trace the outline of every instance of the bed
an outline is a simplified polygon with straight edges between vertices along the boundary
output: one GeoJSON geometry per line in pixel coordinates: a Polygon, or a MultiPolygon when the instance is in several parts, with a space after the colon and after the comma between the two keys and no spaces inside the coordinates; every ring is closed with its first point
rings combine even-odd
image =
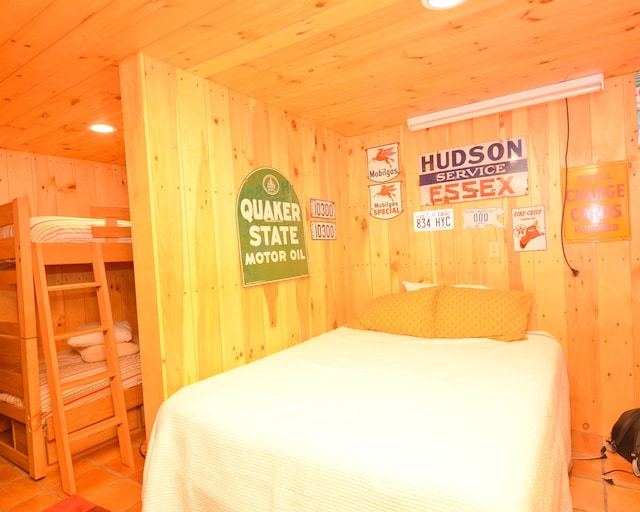
{"type": "MultiPolygon", "coordinates": [[[[44,365],[39,348],[34,290],[32,243],[58,244],[65,255],[65,263],[75,265],[74,272],[81,268],[76,244],[94,241],[103,243],[105,261],[114,264],[118,262],[132,262],[132,255],[129,220],[119,220],[128,213],[125,208],[98,207],[93,211],[97,218],[47,217],[30,217],[28,199],[23,197],[0,206],[0,455],[20,466],[35,479],[44,477],[48,468],[57,461],[54,430],[52,425],[44,365]]],[[[83,425],[88,417],[97,418],[108,415],[110,400],[95,389],[72,389],[74,408],[69,414],[71,429],[83,425]]],[[[119,361],[129,377],[125,381],[125,399],[130,410],[129,423],[135,428],[142,428],[142,393],[139,354],[119,361]]],[[[59,347],[64,377],[81,372],[92,371],[92,365],[82,361],[80,354],[71,349],[62,340],[59,347]]],[[[81,450],[89,444],[76,446],[75,450],[81,450]]]]}
{"type": "Polygon", "coordinates": [[[439,286],[426,291],[406,292],[380,297],[351,323],[270,356],[183,388],[162,403],[151,434],[145,463],[142,500],[144,511],[382,511],[568,512],[572,510],[568,473],[571,458],[568,380],[564,355],[558,341],[548,333],[524,331],[532,297],[520,291],[475,290],[439,286]],[[510,309],[518,309],[519,319],[514,323],[510,309]]]}

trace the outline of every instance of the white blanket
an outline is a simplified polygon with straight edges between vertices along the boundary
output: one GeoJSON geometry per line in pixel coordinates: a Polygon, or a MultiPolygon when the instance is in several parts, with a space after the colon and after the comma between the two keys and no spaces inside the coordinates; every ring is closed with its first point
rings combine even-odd
{"type": "Polygon", "coordinates": [[[510,343],[481,339],[458,340],[424,339],[355,330],[342,327],[279,353],[181,389],[162,404],[150,440],[145,467],[143,494],[143,511],[244,511],[248,512],[283,511],[393,511],[572,512],[568,475],[570,451],[569,394],[565,360],[559,343],[546,333],[529,333],[528,340],[510,343]]]}

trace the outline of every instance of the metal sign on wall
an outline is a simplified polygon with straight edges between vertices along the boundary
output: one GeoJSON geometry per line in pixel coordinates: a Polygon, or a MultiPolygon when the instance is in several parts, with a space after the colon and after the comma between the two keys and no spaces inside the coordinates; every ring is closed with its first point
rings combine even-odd
{"type": "Polygon", "coordinates": [[[336,210],[335,203],[330,201],[315,199],[310,200],[310,211],[311,217],[318,219],[329,219],[327,220],[312,220],[310,223],[311,236],[312,240],[337,240],[336,221],[336,210]]]}
{"type": "Polygon", "coordinates": [[[420,202],[421,206],[444,204],[474,200],[495,199],[528,194],[528,168],[526,139],[522,137],[483,143],[421,155],[419,180],[420,188],[420,202]]]}
{"type": "Polygon", "coordinates": [[[269,167],[262,167],[255,170],[245,178],[238,195],[237,204],[237,224],[244,286],[296,278],[309,275],[304,231],[303,212],[297,195],[287,178],[278,171],[269,167]]]}
{"type": "Polygon", "coordinates": [[[568,169],[565,197],[566,205],[564,215],[564,237],[566,242],[586,242],[628,240],[630,236],[628,170],[627,161],[582,166],[568,169]]]}

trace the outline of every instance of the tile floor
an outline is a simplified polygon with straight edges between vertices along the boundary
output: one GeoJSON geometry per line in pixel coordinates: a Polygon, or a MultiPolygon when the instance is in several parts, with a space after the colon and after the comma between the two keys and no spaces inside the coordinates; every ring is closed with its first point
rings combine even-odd
{"type": "MultiPolygon", "coordinates": [[[[570,480],[575,512],[629,512],[640,511],[640,479],[631,474],[620,472],[608,474],[614,481],[614,485],[607,484],[602,478],[602,472],[617,469],[630,471],[630,464],[616,454],[607,453],[607,459],[585,460],[580,459],[599,456],[602,445],[602,437],[572,432],[574,460],[570,480]]],[[[75,468],[79,495],[112,512],[141,512],[141,486],[144,459],[138,451],[144,439],[143,433],[134,434],[133,442],[136,449],[136,463],[134,468],[128,468],[120,463],[117,445],[112,444],[76,461],[75,468]]],[[[39,512],[63,499],[58,471],[54,470],[44,479],[37,482],[30,479],[24,472],[0,458],[0,512],[39,512]]]]}
{"type": "Polygon", "coordinates": [[[584,434],[573,431],[572,435],[573,463],[570,480],[574,512],[640,512],[640,479],[631,473],[631,464],[617,454],[606,452],[607,459],[589,460],[579,460],[586,458],[599,456],[604,440],[601,436],[590,434],[584,434]],[[622,470],[607,474],[606,477],[613,479],[614,485],[609,484],[602,479],[603,473],[613,470],[622,470]]]}
{"type": "MultiPolygon", "coordinates": [[[[140,447],[144,440],[144,432],[133,433],[132,439],[134,448],[135,467],[129,468],[121,463],[117,443],[113,443],[73,462],[76,478],[77,494],[90,501],[112,512],[141,512],[141,489],[144,459],[140,453],[140,447]]],[[[50,472],[45,479],[37,481],[31,480],[25,472],[0,457],[0,512],[39,512],[62,500],[65,496],[60,486],[60,476],[57,469],[50,472]]]]}

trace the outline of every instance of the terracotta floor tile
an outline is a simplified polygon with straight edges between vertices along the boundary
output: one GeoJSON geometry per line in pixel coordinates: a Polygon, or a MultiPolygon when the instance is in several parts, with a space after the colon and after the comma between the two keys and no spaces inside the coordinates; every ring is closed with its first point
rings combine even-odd
{"type": "Polygon", "coordinates": [[[14,480],[16,480],[24,476],[22,472],[16,467],[7,462],[8,463],[0,464],[0,487],[5,484],[14,480]]]}
{"type": "MultiPolygon", "coordinates": [[[[625,512],[640,511],[640,488],[630,488],[617,485],[609,486],[608,484],[606,490],[607,508],[607,512],[625,512]]],[[[636,479],[640,480],[637,476],[636,479]]]]}
{"type": "Polygon", "coordinates": [[[115,483],[102,489],[94,494],[85,496],[96,504],[113,512],[125,511],[137,504],[141,502],[141,486],[138,484],[127,479],[121,479],[115,483]]]}
{"type": "Polygon", "coordinates": [[[577,477],[583,477],[597,480],[601,479],[603,468],[603,459],[589,460],[579,460],[585,456],[581,453],[574,452],[574,457],[570,474],[577,477]]]}
{"type": "Polygon", "coordinates": [[[94,467],[77,476],[76,481],[77,493],[82,496],[89,495],[94,493],[108,486],[121,479],[121,476],[105,469],[101,466],[95,465],[94,467]]]}
{"type": "Polygon", "coordinates": [[[21,476],[20,478],[12,480],[0,487],[0,510],[21,502],[43,491],[42,486],[28,477],[29,476],[21,476]]]}
{"type": "Polygon", "coordinates": [[[570,477],[570,482],[574,511],[578,512],[606,512],[604,494],[604,482],[585,478],[570,477]]]}
{"type": "Polygon", "coordinates": [[[134,481],[142,485],[144,472],[144,468],[140,468],[140,469],[130,475],[129,478],[133,481],[134,481]]]}
{"type": "Polygon", "coordinates": [[[6,509],[1,509],[6,512],[32,512],[41,511],[51,506],[60,501],[60,497],[52,493],[47,490],[43,490],[42,492],[17,504],[6,509]]]}

